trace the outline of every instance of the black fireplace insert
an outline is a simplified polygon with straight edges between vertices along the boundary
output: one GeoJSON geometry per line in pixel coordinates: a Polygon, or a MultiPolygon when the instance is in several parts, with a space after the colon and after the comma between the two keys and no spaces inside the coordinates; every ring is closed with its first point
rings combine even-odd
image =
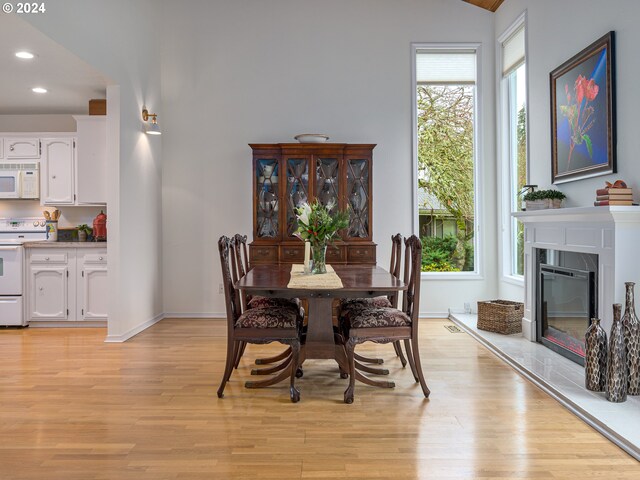
{"type": "Polygon", "coordinates": [[[537,341],[577,363],[584,365],[584,338],[591,319],[597,315],[597,279],[598,257],[593,254],[547,250],[538,250],[537,313],[537,341]]]}

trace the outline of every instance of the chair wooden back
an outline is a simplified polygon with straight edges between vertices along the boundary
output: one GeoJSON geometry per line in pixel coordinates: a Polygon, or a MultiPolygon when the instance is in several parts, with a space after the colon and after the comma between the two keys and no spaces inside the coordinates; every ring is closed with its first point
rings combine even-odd
{"type": "Polygon", "coordinates": [[[420,291],[421,281],[421,267],[422,247],[420,239],[415,234],[405,240],[405,251],[404,282],[407,286],[407,290],[404,292],[402,309],[412,320],[413,330],[417,329],[419,310],[420,291]]]}
{"type": "Polygon", "coordinates": [[[236,261],[238,269],[238,273],[240,277],[244,276],[246,272],[250,271],[250,265],[248,253],[247,248],[247,235],[235,234],[233,240],[235,247],[236,261]]]}
{"type": "MultiPolygon", "coordinates": [[[[231,239],[231,247],[233,252],[232,267],[233,281],[235,283],[247,273],[250,269],[249,259],[247,249],[247,235],[235,234],[231,239]]],[[[251,296],[242,291],[240,293],[241,303],[243,311],[245,311],[250,300],[251,300],[251,296]]]]}
{"type": "Polygon", "coordinates": [[[218,243],[222,273],[222,278],[224,290],[228,327],[228,333],[231,335],[236,321],[241,314],[242,310],[239,292],[235,289],[235,282],[232,276],[233,271],[236,270],[235,275],[237,275],[236,267],[232,266],[235,264],[235,249],[232,245],[232,240],[225,236],[221,236],[218,243]]]}
{"type": "MultiPolygon", "coordinates": [[[[391,237],[392,243],[392,247],[390,265],[390,273],[396,277],[400,278],[403,236],[399,233],[391,237]]],[[[398,292],[388,296],[389,299],[393,308],[397,308],[398,302],[398,292]]]]}

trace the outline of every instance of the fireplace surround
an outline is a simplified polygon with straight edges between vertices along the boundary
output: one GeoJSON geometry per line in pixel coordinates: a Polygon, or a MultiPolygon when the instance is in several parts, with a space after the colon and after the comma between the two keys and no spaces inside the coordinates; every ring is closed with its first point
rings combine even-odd
{"type": "Polygon", "coordinates": [[[534,343],[538,340],[538,324],[540,305],[536,302],[538,285],[538,251],[546,251],[585,253],[597,256],[597,267],[594,274],[596,297],[596,312],[605,331],[609,334],[612,322],[612,303],[624,303],[625,288],[624,283],[630,281],[640,284],[640,206],[612,206],[610,207],[585,207],[519,212],[511,214],[524,224],[525,254],[525,305],[523,323],[523,336],[534,343]]]}

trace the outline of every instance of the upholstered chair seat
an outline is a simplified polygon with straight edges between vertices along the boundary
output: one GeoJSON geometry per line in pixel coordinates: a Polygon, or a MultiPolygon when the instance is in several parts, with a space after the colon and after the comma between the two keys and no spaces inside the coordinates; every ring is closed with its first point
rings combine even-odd
{"type": "Polygon", "coordinates": [[[405,313],[400,310],[388,307],[377,308],[365,307],[355,308],[354,307],[342,311],[340,320],[344,323],[346,329],[388,327],[399,327],[411,325],[411,318],[405,313]]]}
{"type": "Polygon", "coordinates": [[[301,307],[301,303],[299,299],[295,298],[274,298],[255,295],[251,297],[247,304],[248,309],[262,308],[273,307],[290,307],[298,309],[302,308],[301,307]]]}
{"type": "Polygon", "coordinates": [[[298,310],[289,306],[254,308],[249,309],[239,317],[235,324],[235,328],[256,328],[260,329],[275,328],[296,328],[299,319],[298,310]]]}

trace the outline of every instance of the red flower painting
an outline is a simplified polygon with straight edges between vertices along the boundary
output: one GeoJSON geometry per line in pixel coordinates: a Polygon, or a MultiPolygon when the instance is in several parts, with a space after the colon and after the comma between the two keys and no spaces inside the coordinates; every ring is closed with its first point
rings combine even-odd
{"type": "Polygon", "coordinates": [[[594,108],[590,104],[597,96],[599,91],[599,87],[593,78],[588,80],[585,76],[579,75],[575,81],[573,90],[574,96],[570,93],[569,86],[565,83],[565,93],[567,97],[567,105],[561,105],[560,110],[563,116],[567,117],[571,130],[571,135],[567,167],[569,168],[571,161],[571,156],[573,151],[576,146],[585,143],[587,149],[590,157],[593,157],[593,148],[591,139],[587,133],[595,123],[595,118],[593,118],[594,108]]]}

